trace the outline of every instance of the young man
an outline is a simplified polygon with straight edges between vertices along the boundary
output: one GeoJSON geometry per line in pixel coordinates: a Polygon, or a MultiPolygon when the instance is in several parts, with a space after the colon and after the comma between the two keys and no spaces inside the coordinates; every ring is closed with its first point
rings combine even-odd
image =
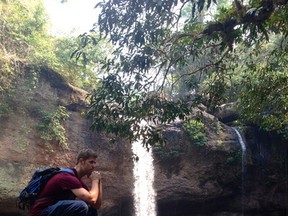
{"type": "Polygon", "coordinates": [[[76,166],[72,169],[74,173],[64,172],[58,173],[49,180],[40,193],[36,201],[30,210],[30,216],[97,216],[97,209],[101,207],[102,191],[101,174],[95,170],[97,155],[92,149],[85,149],[78,154],[76,166]],[[86,184],[80,179],[86,175],[91,181],[91,189],[89,190],[86,184]]]}

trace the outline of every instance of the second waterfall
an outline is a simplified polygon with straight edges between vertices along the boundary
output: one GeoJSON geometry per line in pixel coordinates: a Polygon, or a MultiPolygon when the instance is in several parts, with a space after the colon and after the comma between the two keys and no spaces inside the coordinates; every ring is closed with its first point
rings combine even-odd
{"type": "Polygon", "coordinates": [[[143,147],[141,142],[133,142],[132,147],[133,153],[138,156],[139,160],[134,162],[134,167],[133,172],[135,181],[134,182],[134,198],[135,216],[156,216],[156,205],[155,198],[156,194],[153,186],[154,182],[154,171],[152,151],[148,151],[143,147]]]}

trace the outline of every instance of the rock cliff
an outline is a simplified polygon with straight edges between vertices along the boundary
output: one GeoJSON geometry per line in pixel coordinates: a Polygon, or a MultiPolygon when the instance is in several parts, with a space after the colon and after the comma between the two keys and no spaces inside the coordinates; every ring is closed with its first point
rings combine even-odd
{"type": "Polygon", "coordinates": [[[56,73],[43,67],[36,83],[31,86],[31,81],[30,77],[24,77],[15,84],[15,89],[8,94],[7,98],[3,97],[1,101],[1,107],[7,108],[1,113],[0,138],[0,213],[1,216],[8,215],[27,215],[26,211],[16,209],[16,197],[21,190],[31,177],[35,169],[49,166],[74,167],[77,152],[81,149],[87,147],[95,149],[98,154],[97,166],[102,174],[104,186],[104,202],[102,210],[103,214],[107,212],[111,215],[126,214],[126,210],[131,208],[130,204],[132,196],[133,182],[132,166],[130,145],[122,140],[117,140],[113,145],[109,141],[109,137],[89,131],[89,121],[85,119],[82,113],[87,103],[86,99],[87,93],[84,91],[68,84],[56,73]],[[39,110],[46,113],[54,113],[58,106],[64,106],[69,114],[69,118],[63,122],[67,139],[67,146],[60,145],[59,141],[55,140],[48,141],[41,138],[37,127],[40,121],[39,110]]]}

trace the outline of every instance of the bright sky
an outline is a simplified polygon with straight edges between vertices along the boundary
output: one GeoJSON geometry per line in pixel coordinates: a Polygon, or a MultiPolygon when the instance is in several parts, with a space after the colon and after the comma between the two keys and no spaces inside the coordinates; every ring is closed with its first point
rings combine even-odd
{"type": "Polygon", "coordinates": [[[97,11],[94,7],[100,0],[69,0],[65,3],[61,3],[61,0],[42,0],[45,6],[47,12],[50,18],[52,25],[51,33],[54,35],[61,36],[74,34],[72,35],[78,35],[85,32],[85,31],[89,31],[92,27],[93,23],[97,22],[99,8],[97,11]]]}

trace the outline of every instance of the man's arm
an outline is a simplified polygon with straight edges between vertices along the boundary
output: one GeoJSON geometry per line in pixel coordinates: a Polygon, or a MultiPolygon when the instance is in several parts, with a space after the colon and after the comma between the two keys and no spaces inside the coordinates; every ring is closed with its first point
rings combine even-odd
{"type": "Polygon", "coordinates": [[[95,206],[97,202],[98,198],[100,194],[100,186],[99,188],[100,180],[101,178],[100,173],[93,171],[89,178],[91,179],[92,185],[90,191],[88,191],[84,188],[73,189],[71,190],[76,197],[86,202],[92,206],[95,206]]]}
{"type": "Polygon", "coordinates": [[[96,205],[92,205],[93,208],[99,209],[101,207],[102,201],[102,182],[100,179],[99,184],[99,192],[97,200],[95,204],[96,205]]]}

